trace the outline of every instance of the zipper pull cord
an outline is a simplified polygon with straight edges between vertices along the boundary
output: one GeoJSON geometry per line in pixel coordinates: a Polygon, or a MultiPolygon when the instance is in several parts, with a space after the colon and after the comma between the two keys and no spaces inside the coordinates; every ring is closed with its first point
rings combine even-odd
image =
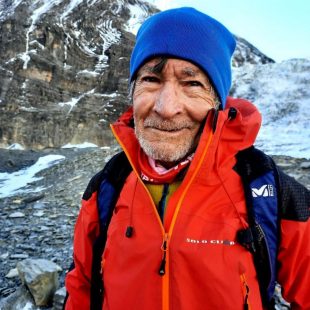
{"type": "Polygon", "coordinates": [[[246,294],[244,302],[244,310],[247,310],[251,309],[249,307],[248,299],[249,293],[249,288],[247,284],[245,284],[246,294]]]}
{"type": "Polygon", "coordinates": [[[158,272],[160,276],[164,276],[166,272],[166,258],[167,246],[167,242],[168,238],[167,233],[164,238],[163,245],[162,243],[161,249],[163,252],[163,254],[159,270],[158,272]]]}
{"type": "Polygon", "coordinates": [[[249,302],[249,296],[250,290],[248,285],[246,281],[246,279],[244,273],[241,276],[241,277],[243,284],[245,296],[244,297],[244,310],[248,310],[250,309],[249,302]]]}
{"type": "Polygon", "coordinates": [[[133,192],[131,204],[130,209],[130,215],[129,224],[126,229],[125,235],[127,238],[131,238],[132,237],[134,232],[134,228],[132,224],[133,222],[133,216],[134,198],[136,193],[138,181],[138,178],[137,178],[135,183],[134,192],[133,192]]]}

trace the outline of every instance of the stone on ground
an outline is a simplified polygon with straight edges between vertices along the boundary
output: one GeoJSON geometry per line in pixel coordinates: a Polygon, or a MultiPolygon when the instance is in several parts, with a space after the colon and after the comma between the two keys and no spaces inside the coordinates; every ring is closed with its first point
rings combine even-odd
{"type": "Polygon", "coordinates": [[[18,263],[17,267],[19,275],[23,284],[28,287],[29,290],[34,299],[36,306],[47,306],[52,302],[54,294],[58,287],[59,283],[58,276],[58,272],[62,270],[58,265],[52,262],[45,259],[27,259],[18,263]]]}

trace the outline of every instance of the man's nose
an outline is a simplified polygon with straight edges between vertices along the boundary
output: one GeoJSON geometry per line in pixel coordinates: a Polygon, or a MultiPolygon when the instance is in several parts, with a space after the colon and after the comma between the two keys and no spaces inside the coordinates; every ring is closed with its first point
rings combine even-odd
{"type": "Polygon", "coordinates": [[[164,82],[157,95],[154,106],[154,111],[164,119],[168,119],[173,117],[180,113],[182,110],[182,105],[180,95],[180,91],[175,83],[171,82],[164,82]]]}

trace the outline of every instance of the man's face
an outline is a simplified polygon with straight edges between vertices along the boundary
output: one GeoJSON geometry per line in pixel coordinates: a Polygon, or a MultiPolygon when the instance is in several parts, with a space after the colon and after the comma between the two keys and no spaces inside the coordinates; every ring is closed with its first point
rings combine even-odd
{"type": "Polygon", "coordinates": [[[146,63],[138,72],[135,87],[133,94],[133,103],[135,127],[135,133],[142,148],[146,154],[154,159],[159,161],[168,166],[179,161],[194,151],[199,141],[199,129],[209,110],[215,105],[214,100],[215,94],[205,73],[196,66],[187,61],[175,59],[168,59],[162,70],[154,70],[154,68],[160,61],[160,59],[154,59],[146,63]]]}

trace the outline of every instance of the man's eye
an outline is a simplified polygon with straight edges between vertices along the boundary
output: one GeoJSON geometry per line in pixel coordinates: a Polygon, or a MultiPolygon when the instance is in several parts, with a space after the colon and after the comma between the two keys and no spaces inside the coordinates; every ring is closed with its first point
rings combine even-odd
{"type": "Polygon", "coordinates": [[[189,86],[199,87],[203,87],[203,84],[201,82],[197,81],[188,81],[185,83],[189,86]]]}
{"type": "Polygon", "coordinates": [[[160,81],[159,80],[157,77],[151,76],[145,76],[140,79],[144,82],[152,83],[156,83],[160,81]]]}

